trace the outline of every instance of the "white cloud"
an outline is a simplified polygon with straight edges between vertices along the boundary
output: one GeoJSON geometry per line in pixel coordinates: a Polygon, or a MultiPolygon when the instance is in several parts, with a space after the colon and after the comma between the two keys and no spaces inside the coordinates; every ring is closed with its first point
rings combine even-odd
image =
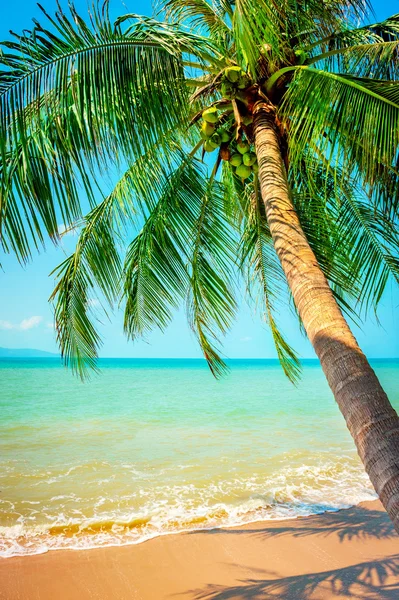
{"type": "Polygon", "coordinates": [[[52,322],[47,322],[46,324],[46,328],[52,330],[54,330],[55,326],[54,328],[54,323],[52,322]]]}
{"type": "Polygon", "coordinates": [[[38,326],[43,319],[43,317],[39,316],[33,316],[26,319],[22,320],[20,324],[19,325],[19,329],[24,330],[28,330],[38,326]]]}
{"type": "Polygon", "coordinates": [[[251,336],[248,336],[241,338],[240,341],[245,343],[248,342],[252,341],[253,338],[251,336]]]}
{"type": "Polygon", "coordinates": [[[14,324],[9,321],[4,320],[0,320],[0,329],[5,330],[29,330],[39,325],[44,318],[40,316],[33,316],[28,318],[24,319],[18,324],[14,324]]]}

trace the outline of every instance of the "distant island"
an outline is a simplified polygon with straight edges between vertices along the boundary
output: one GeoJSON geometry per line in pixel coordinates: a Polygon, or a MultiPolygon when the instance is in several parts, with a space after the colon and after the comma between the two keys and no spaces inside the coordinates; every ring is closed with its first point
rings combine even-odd
{"type": "Polygon", "coordinates": [[[40,358],[44,357],[53,358],[58,358],[60,355],[52,353],[36,349],[23,348],[21,349],[8,348],[0,347],[0,358],[40,358]]]}

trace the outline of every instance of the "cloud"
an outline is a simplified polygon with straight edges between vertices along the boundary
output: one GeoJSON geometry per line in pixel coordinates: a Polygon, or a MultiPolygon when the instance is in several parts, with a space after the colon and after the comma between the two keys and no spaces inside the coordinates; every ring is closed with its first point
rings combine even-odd
{"type": "Polygon", "coordinates": [[[5,320],[0,320],[0,330],[20,330],[24,331],[29,330],[39,325],[44,318],[40,316],[33,316],[28,318],[24,319],[18,324],[14,324],[9,321],[5,320]]]}
{"type": "Polygon", "coordinates": [[[247,336],[242,338],[241,337],[240,342],[242,342],[244,343],[252,341],[253,338],[251,336],[247,336]]]}
{"type": "Polygon", "coordinates": [[[43,317],[39,316],[33,316],[23,320],[20,322],[19,327],[21,330],[28,330],[38,326],[43,319],[43,317]]]}

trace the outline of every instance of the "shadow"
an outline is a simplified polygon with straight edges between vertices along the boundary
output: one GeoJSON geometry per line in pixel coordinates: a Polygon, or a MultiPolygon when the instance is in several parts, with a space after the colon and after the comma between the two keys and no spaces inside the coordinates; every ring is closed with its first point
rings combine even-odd
{"type": "Polygon", "coordinates": [[[284,521],[280,521],[274,525],[273,522],[263,524],[261,528],[220,529],[198,530],[188,533],[197,535],[202,534],[208,535],[217,534],[239,535],[243,534],[265,538],[289,535],[293,537],[305,537],[311,535],[325,537],[335,534],[341,542],[354,539],[388,539],[397,536],[393,525],[385,511],[376,510],[359,507],[353,507],[341,511],[299,518],[284,526],[284,521]]]}
{"type": "Polygon", "coordinates": [[[241,580],[235,586],[226,586],[214,584],[208,584],[203,590],[189,590],[190,597],[197,600],[318,600],[348,597],[354,600],[399,600],[399,554],[380,560],[360,563],[353,566],[315,573],[280,578],[250,579],[241,580]]]}

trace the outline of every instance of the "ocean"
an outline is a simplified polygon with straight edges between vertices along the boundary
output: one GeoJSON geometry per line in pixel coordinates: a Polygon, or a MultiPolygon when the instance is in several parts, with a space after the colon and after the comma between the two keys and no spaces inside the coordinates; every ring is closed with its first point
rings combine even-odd
{"type": "MultiPolygon", "coordinates": [[[[137,543],[159,535],[201,528],[222,527],[269,519],[282,519],[341,509],[376,497],[317,361],[305,361],[302,379],[296,388],[287,380],[275,360],[230,360],[230,373],[216,382],[202,360],[165,360],[105,359],[100,362],[101,373],[83,384],[60,364],[58,359],[0,359],[0,557],[40,553],[59,548],[84,548],[137,543]]],[[[399,410],[399,360],[376,360],[372,363],[395,408],[399,410]]]]}

